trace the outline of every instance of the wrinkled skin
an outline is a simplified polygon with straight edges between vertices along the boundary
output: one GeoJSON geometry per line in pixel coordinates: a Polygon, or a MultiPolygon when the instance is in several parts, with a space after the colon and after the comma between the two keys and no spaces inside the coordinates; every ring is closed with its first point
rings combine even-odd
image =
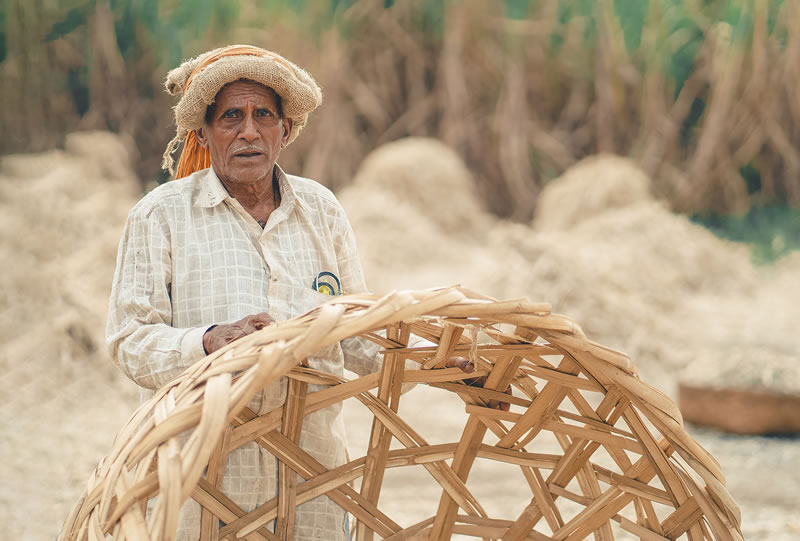
{"type": "Polygon", "coordinates": [[[276,322],[267,312],[262,312],[254,315],[250,315],[235,322],[230,324],[224,324],[215,326],[206,331],[203,337],[203,346],[207,354],[211,353],[238,339],[248,335],[269,325],[276,322]]]}
{"type": "Polygon", "coordinates": [[[239,80],[224,86],[217,94],[214,104],[210,107],[207,122],[196,134],[199,144],[208,150],[211,156],[212,167],[226,189],[256,221],[265,222],[271,213],[280,203],[273,198],[272,184],[274,167],[283,147],[287,144],[293,121],[281,114],[280,99],[273,90],[261,84],[246,80],[239,80]]]}

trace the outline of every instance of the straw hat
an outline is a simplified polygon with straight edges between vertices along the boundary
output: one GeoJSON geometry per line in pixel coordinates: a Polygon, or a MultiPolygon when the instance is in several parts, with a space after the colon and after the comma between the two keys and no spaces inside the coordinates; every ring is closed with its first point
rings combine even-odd
{"type": "Polygon", "coordinates": [[[310,74],[278,54],[258,47],[243,45],[232,45],[210,51],[188,60],[169,72],[165,85],[171,95],[182,95],[175,109],[177,134],[169,144],[164,155],[164,167],[172,170],[173,161],[171,155],[190,132],[203,127],[207,107],[212,104],[221,88],[227,84],[242,79],[252,80],[273,89],[281,98],[283,114],[293,121],[287,144],[295,140],[307,122],[308,116],[322,101],[322,91],[310,74]]]}

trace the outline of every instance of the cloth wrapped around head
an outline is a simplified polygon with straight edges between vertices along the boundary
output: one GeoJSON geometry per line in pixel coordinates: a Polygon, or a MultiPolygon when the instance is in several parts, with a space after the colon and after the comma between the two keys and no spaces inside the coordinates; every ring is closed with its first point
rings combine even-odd
{"type": "Polygon", "coordinates": [[[287,145],[295,139],[306,124],[308,116],[322,101],[322,91],[310,74],[276,53],[252,46],[242,45],[232,45],[210,51],[184,62],[177,68],[169,72],[166,81],[166,89],[172,95],[183,95],[174,110],[178,133],[169,143],[163,157],[162,167],[180,178],[210,166],[210,153],[198,144],[193,131],[203,127],[207,107],[212,104],[221,88],[227,84],[242,79],[250,80],[264,85],[274,90],[280,96],[283,115],[292,119],[292,126],[287,145]],[[177,149],[181,141],[185,141],[177,171],[173,170],[174,161],[172,155],[177,149]]]}

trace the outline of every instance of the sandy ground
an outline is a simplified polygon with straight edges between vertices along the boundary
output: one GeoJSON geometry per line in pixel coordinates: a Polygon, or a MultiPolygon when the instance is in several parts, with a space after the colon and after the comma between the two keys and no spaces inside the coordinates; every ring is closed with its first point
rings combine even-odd
{"type": "MultiPolygon", "coordinates": [[[[567,188],[542,201],[559,212],[539,212],[538,224],[504,224],[483,213],[470,189],[468,173],[452,154],[429,141],[410,141],[367,159],[353,187],[340,195],[357,232],[368,278],[374,291],[461,283],[499,297],[525,296],[553,303],[555,310],[576,319],[595,340],[630,353],[642,370],[643,379],[674,396],[678,380],[696,378],[799,392],[794,388],[800,351],[794,333],[800,318],[790,299],[797,297],[798,258],[773,269],[753,269],[745,252],[665,212],[647,196],[646,183],[626,162],[609,160],[565,176],[567,188]],[[580,178],[601,179],[609,188],[596,193],[581,186],[580,178]],[[422,194],[433,185],[432,198],[409,199],[402,194],[422,194]],[[758,367],[747,365],[756,350],[762,356],[758,367]],[[766,364],[773,368],[768,375],[758,368],[766,364]]],[[[134,157],[124,143],[106,134],[86,134],[69,139],[66,150],[0,160],[0,243],[5,269],[0,281],[0,512],[6,521],[0,539],[52,539],[83,488],[89,474],[137,404],[137,390],[110,364],[102,343],[105,309],[117,243],[125,215],[137,197],[129,163],[134,157]]],[[[734,436],[689,426],[690,433],[720,461],[732,494],[741,506],[746,540],[800,539],[800,439],[734,436]]],[[[432,443],[457,439],[466,414],[458,398],[422,385],[403,397],[401,413],[432,443]]],[[[387,472],[383,509],[400,524],[412,524],[433,513],[438,495],[424,470],[387,472]]],[[[496,515],[513,517],[528,503],[528,489],[519,485],[517,469],[491,463],[478,463],[469,486],[496,515]]],[[[357,404],[345,404],[353,453],[360,451],[369,429],[368,414],[357,404]]]]}

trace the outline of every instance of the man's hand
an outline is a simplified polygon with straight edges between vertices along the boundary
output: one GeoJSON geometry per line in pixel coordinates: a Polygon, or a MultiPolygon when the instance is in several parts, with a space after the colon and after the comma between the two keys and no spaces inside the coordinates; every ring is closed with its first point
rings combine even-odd
{"type": "MultiPolygon", "coordinates": [[[[473,363],[467,359],[459,356],[452,356],[445,362],[445,367],[449,368],[456,367],[460,369],[465,373],[471,373],[476,369],[473,363]]],[[[486,381],[486,376],[482,376],[475,378],[471,378],[463,380],[465,384],[479,387],[483,387],[486,381]]],[[[504,402],[499,402],[496,408],[505,411],[509,411],[510,407],[510,403],[504,402]]],[[[504,392],[510,395],[511,393],[511,385],[509,385],[504,392]]]]}
{"type": "Polygon", "coordinates": [[[246,336],[271,324],[275,323],[275,320],[266,312],[256,314],[247,316],[231,324],[218,325],[211,328],[206,331],[203,336],[203,346],[207,354],[209,354],[242,337],[246,336]]]}

